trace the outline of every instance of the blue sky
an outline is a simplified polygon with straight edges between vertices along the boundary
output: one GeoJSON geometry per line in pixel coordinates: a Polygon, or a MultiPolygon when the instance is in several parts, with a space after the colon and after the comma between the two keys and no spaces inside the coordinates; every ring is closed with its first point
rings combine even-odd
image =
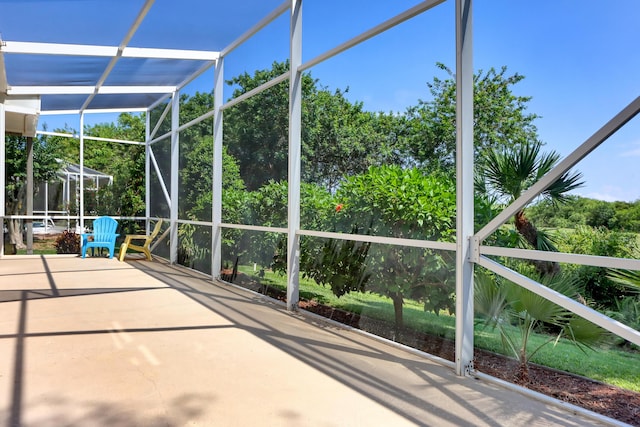
{"type": "MultiPolygon", "coordinates": [[[[567,155],[640,94],[640,24],[640,0],[585,1],[563,0],[532,2],[505,0],[477,0],[474,5],[474,69],[507,66],[510,73],[519,73],[527,77],[513,89],[518,95],[532,96],[528,111],[540,115],[536,124],[546,148],[567,155]]],[[[434,65],[438,61],[454,68],[454,2],[451,0],[312,69],[311,74],[330,89],[349,87],[348,97],[354,101],[362,101],[368,110],[401,112],[421,99],[430,99],[427,84],[435,77],[446,78],[434,65]]],[[[306,0],[304,7],[303,38],[303,56],[306,61],[415,4],[418,0],[306,0]]],[[[632,201],[640,199],[640,118],[636,118],[578,165],[587,185],[575,193],[599,199],[632,201]]],[[[253,41],[231,53],[225,64],[227,76],[260,68],[268,68],[273,60],[283,61],[288,55],[288,17],[283,16],[256,36],[253,41]]],[[[139,38],[136,43],[145,47],[171,46],[171,41],[197,30],[202,33],[207,28],[195,24],[193,28],[182,26],[165,35],[155,34],[152,42],[139,38]]],[[[50,129],[66,122],[76,128],[77,118],[43,117],[50,129]]],[[[207,75],[192,84],[187,91],[208,91],[211,76],[207,75]]],[[[171,9],[158,8],[161,13],[170,13],[171,9]]],[[[198,44],[197,49],[207,48],[198,44]]]]}

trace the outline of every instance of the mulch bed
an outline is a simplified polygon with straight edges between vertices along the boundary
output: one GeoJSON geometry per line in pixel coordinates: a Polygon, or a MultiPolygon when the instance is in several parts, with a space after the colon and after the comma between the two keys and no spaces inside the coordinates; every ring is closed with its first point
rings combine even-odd
{"type": "MultiPolygon", "coordinates": [[[[640,427],[640,393],[634,392],[568,373],[533,364],[530,365],[528,382],[524,383],[517,378],[518,364],[516,360],[508,357],[475,348],[474,357],[475,370],[502,380],[513,383],[552,397],[592,411],[631,425],[640,427]]],[[[314,301],[304,301],[300,300],[299,308],[338,322],[409,346],[450,361],[455,360],[455,344],[453,340],[426,334],[405,328],[397,333],[393,324],[320,304],[314,301]]],[[[280,300],[285,300],[287,294],[279,290],[263,286],[245,276],[239,275],[235,283],[280,300]]]]}

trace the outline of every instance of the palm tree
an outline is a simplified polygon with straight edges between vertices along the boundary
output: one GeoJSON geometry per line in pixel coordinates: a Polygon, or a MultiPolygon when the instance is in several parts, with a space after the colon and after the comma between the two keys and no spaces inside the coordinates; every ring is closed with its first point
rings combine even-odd
{"type": "MultiPolygon", "coordinates": [[[[484,152],[479,161],[475,184],[476,190],[486,195],[494,200],[507,206],[518,198],[529,188],[551,170],[558,163],[560,156],[556,151],[541,153],[542,144],[538,141],[508,148],[496,149],[490,149],[484,152]]],[[[547,234],[537,228],[527,217],[524,208],[514,214],[515,228],[527,246],[540,250],[556,251],[554,244],[547,234]]],[[[541,197],[548,200],[554,205],[568,200],[567,193],[583,185],[581,172],[570,172],[565,173],[557,180],[541,193],[541,197]]],[[[534,261],[533,263],[538,273],[544,276],[556,274],[559,270],[557,263],[541,261],[534,261]]]]}
{"type": "MultiPolygon", "coordinates": [[[[529,362],[540,349],[563,338],[567,339],[584,351],[584,347],[596,343],[604,337],[606,332],[601,328],[537,294],[499,276],[494,276],[483,270],[477,270],[475,277],[475,309],[485,326],[498,330],[505,350],[519,361],[516,380],[526,384],[529,380],[529,362]],[[550,329],[556,332],[548,335],[550,329]]],[[[562,294],[575,299],[580,299],[579,287],[575,279],[565,275],[557,275],[538,278],[542,284],[562,294]]]]}

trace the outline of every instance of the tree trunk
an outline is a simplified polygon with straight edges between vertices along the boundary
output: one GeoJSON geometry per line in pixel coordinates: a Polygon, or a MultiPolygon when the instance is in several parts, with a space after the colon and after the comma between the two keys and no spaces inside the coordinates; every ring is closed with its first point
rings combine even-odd
{"type": "Polygon", "coordinates": [[[528,219],[522,209],[515,214],[515,226],[519,234],[521,234],[529,244],[533,247],[537,249],[538,233],[536,228],[528,219]]]}
{"type": "Polygon", "coordinates": [[[526,385],[530,382],[529,369],[528,361],[526,353],[526,348],[520,351],[519,365],[517,371],[515,375],[516,384],[526,385]]]}
{"type": "MultiPolygon", "coordinates": [[[[519,234],[523,236],[526,241],[535,249],[538,249],[538,231],[534,224],[529,221],[522,209],[515,214],[515,226],[519,234]]],[[[533,264],[537,272],[542,276],[553,276],[559,273],[560,269],[559,264],[555,262],[534,260],[529,261],[533,264]]]]}
{"type": "MultiPolygon", "coordinates": [[[[26,194],[26,189],[25,185],[18,185],[12,190],[7,192],[5,211],[9,215],[17,215],[24,214],[24,202],[26,194]]],[[[6,220],[9,242],[15,244],[17,249],[23,249],[26,247],[24,243],[23,237],[22,220],[18,219],[8,219],[6,220]]]]}
{"type": "Polygon", "coordinates": [[[7,221],[7,226],[10,244],[11,243],[15,244],[17,249],[23,249],[26,247],[23,241],[23,236],[21,228],[21,221],[18,219],[11,219],[7,221]]]}
{"type": "Polygon", "coordinates": [[[400,293],[395,293],[391,295],[392,302],[393,300],[395,319],[395,324],[394,339],[398,339],[401,331],[403,327],[403,295],[400,293]]]}

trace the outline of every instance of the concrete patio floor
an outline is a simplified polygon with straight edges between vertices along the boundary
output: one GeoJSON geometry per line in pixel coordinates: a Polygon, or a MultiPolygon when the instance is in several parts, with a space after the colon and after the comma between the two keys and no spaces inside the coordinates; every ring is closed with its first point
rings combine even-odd
{"type": "Polygon", "coordinates": [[[216,283],[191,271],[161,262],[132,261],[121,263],[114,259],[50,256],[46,257],[5,257],[0,263],[0,425],[45,427],[52,426],[315,426],[583,426],[604,424],[566,408],[547,404],[489,382],[457,377],[450,368],[360,334],[286,311],[281,306],[234,287],[216,283]]]}

